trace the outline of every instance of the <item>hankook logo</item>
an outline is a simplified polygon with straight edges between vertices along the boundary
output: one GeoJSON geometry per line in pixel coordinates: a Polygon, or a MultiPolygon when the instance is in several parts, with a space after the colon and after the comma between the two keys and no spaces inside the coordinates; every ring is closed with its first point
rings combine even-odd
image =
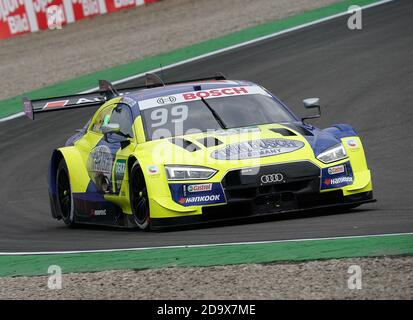
{"type": "Polygon", "coordinates": [[[282,182],[284,181],[284,177],[283,174],[279,173],[273,173],[275,174],[270,174],[262,175],[261,177],[261,181],[263,184],[276,183],[282,182]]]}

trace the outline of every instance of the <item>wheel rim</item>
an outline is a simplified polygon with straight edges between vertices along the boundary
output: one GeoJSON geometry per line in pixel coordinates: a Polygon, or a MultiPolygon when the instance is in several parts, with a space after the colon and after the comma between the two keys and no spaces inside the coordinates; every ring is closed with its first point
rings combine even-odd
{"type": "Polygon", "coordinates": [[[132,181],[132,203],[133,211],[136,222],[140,225],[144,224],[147,220],[149,215],[149,203],[147,189],[144,180],[143,176],[140,172],[137,177],[132,181]]]}
{"type": "Polygon", "coordinates": [[[63,217],[67,219],[68,218],[70,217],[71,207],[71,192],[69,178],[66,172],[66,171],[63,170],[59,172],[58,181],[58,197],[61,210],[63,217]]]}

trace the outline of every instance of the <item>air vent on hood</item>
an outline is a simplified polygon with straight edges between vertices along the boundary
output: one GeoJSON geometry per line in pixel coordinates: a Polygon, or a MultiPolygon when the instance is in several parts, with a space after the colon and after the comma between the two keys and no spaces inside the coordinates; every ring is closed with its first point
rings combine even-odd
{"type": "Polygon", "coordinates": [[[207,138],[203,138],[196,140],[203,145],[208,148],[209,147],[214,147],[219,145],[223,142],[214,137],[205,137],[207,138]]]}
{"type": "Polygon", "coordinates": [[[299,133],[304,136],[313,136],[314,134],[309,130],[299,125],[295,125],[291,124],[292,125],[286,125],[293,130],[297,131],[299,133]]]}
{"type": "Polygon", "coordinates": [[[296,134],[290,130],[289,130],[285,128],[271,128],[270,130],[283,136],[296,136],[296,134]]]}
{"type": "Polygon", "coordinates": [[[200,148],[196,145],[190,141],[182,138],[174,138],[168,141],[190,152],[193,152],[199,150],[200,148]]]}

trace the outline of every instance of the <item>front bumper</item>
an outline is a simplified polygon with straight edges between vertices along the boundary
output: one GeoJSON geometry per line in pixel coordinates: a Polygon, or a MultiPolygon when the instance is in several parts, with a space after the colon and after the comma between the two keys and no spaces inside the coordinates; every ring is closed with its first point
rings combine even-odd
{"type": "Polygon", "coordinates": [[[204,207],[202,215],[195,215],[167,218],[151,218],[151,230],[158,230],[168,228],[184,227],[193,225],[212,224],[220,222],[238,221],[262,217],[262,218],[281,214],[297,213],[305,211],[313,211],[329,209],[346,209],[354,207],[367,203],[376,202],[377,200],[373,198],[373,192],[369,191],[348,196],[344,196],[341,190],[329,192],[309,195],[297,198],[293,201],[285,202],[282,206],[278,205],[274,202],[269,201],[263,204],[258,204],[254,201],[241,203],[229,203],[224,205],[204,207]]]}
{"type": "Polygon", "coordinates": [[[350,163],[345,161],[327,168],[321,169],[309,160],[266,165],[258,168],[234,169],[227,171],[220,182],[207,185],[196,185],[200,187],[208,187],[207,191],[202,191],[195,194],[202,196],[217,197],[224,202],[206,203],[199,202],[194,206],[184,206],[187,199],[192,197],[193,193],[184,191],[193,189],[194,185],[182,184],[176,184],[171,187],[172,196],[175,206],[194,211],[178,213],[174,216],[160,216],[151,218],[152,228],[157,229],[165,227],[224,221],[285,213],[299,212],[306,210],[316,210],[326,208],[349,207],[375,201],[373,197],[371,182],[371,177],[368,170],[354,172],[350,163]],[[178,204],[178,199],[183,199],[182,205],[178,204]]]}

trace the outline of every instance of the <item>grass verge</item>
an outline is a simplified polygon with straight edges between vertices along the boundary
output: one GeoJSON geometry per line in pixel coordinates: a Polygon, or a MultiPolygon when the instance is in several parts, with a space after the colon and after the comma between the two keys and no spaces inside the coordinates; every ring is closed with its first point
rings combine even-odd
{"type": "Polygon", "coordinates": [[[92,272],[108,270],[161,268],[168,267],[202,267],[220,265],[229,265],[250,263],[267,263],[291,261],[300,261],[324,259],[363,257],[400,255],[413,255],[413,233],[403,235],[374,236],[334,239],[288,241],[279,242],[231,245],[219,245],[173,248],[160,248],[111,252],[85,253],[34,255],[0,256],[0,277],[11,276],[23,276],[46,275],[49,265],[59,265],[64,273],[92,272]]]}

